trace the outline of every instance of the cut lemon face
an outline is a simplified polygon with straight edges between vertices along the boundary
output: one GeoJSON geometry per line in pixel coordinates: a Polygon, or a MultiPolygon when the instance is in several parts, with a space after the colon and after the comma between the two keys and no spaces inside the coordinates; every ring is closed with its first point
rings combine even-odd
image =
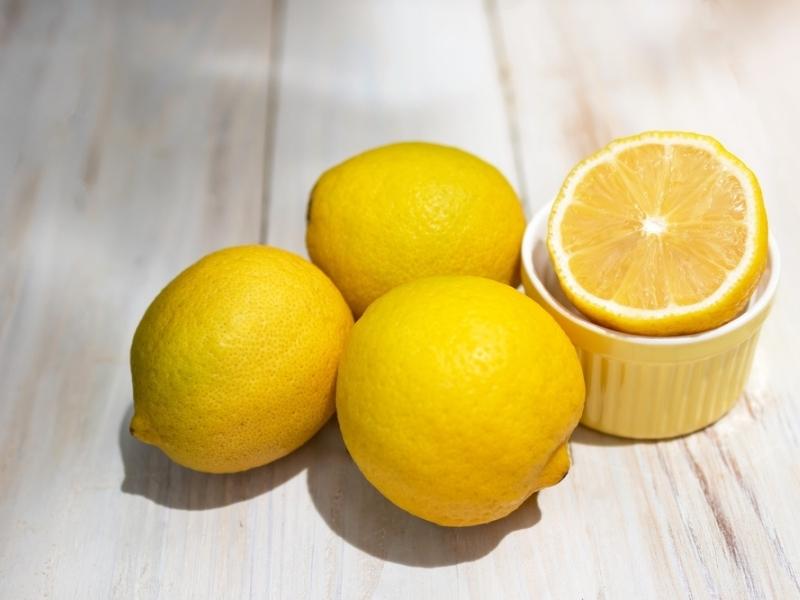
{"type": "Polygon", "coordinates": [[[682,132],[649,132],[615,141],[578,164],[566,178],[550,214],[547,243],[555,270],[565,294],[580,311],[600,324],[629,333],[660,336],[685,334],[708,330],[729,321],[744,309],[765,267],[767,256],[767,220],[759,184],[751,171],[712,137],[682,132]]]}

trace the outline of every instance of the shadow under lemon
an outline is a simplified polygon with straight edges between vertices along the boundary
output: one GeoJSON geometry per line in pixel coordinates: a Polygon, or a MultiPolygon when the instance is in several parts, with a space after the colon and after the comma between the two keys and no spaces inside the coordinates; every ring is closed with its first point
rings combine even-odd
{"type": "Polygon", "coordinates": [[[570,439],[570,444],[605,447],[628,446],[651,443],[651,441],[639,439],[624,438],[600,432],[579,424],[574,431],[570,439]]]}
{"type": "Polygon", "coordinates": [[[534,526],[541,518],[536,493],[518,509],[503,519],[483,525],[461,528],[442,527],[418,518],[400,509],[383,497],[362,475],[346,450],[335,417],[314,437],[298,450],[268,465],[240,473],[225,475],[200,473],[177,465],[157,448],[135,440],[128,431],[132,410],[128,408],[119,426],[119,444],[125,473],[121,488],[122,493],[139,495],[165,507],[183,510],[204,510],[222,507],[256,497],[277,488],[307,469],[307,486],[314,506],[329,528],[350,545],[379,559],[412,566],[435,567],[473,561],[489,553],[511,532],[534,526]]]}
{"type": "Polygon", "coordinates": [[[335,417],[312,442],[317,446],[318,454],[309,466],[307,477],[309,493],[316,508],[331,530],[351,545],[382,560],[413,566],[436,567],[472,561],[489,553],[511,532],[531,527],[541,519],[536,493],[518,509],[506,517],[488,524],[461,528],[442,527],[413,516],[388,501],[366,480],[350,457],[344,445],[335,417]]]}
{"type": "Polygon", "coordinates": [[[124,478],[121,485],[121,492],[144,497],[160,505],[175,509],[190,510],[202,510],[218,508],[253,498],[278,487],[304,470],[310,462],[312,449],[308,447],[314,440],[289,455],[262,467],[234,474],[211,474],[195,471],[181,466],[171,460],[158,448],[138,441],[128,431],[133,410],[131,405],[125,413],[119,426],[119,445],[124,467],[124,478]]]}

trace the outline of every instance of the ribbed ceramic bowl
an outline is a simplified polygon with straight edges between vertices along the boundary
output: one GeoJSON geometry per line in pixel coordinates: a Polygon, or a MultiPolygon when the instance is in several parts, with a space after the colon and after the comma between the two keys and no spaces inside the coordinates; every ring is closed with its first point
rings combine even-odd
{"type": "Polygon", "coordinates": [[[522,247],[522,279],[527,294],[542,305],[560,324],[577,348],[585,377],[587,394],[582,423],[591,428],[618,436],[643,439],[668,438],[693,432],[714,422],[731,409],[740,395],[749,375],[759,333],[774,299],[780,268],[780,259],[774,240],[770,239],[768,264],[757,289],[744,312],[728,323],[709,331],[691,335],[668,337],[649,337],[621,333],[591,322],[572,306],[561,289],[551,264],[546,244],[547,224],[550,208],[549,204],[538,211],[526,229],[522,247]]]}

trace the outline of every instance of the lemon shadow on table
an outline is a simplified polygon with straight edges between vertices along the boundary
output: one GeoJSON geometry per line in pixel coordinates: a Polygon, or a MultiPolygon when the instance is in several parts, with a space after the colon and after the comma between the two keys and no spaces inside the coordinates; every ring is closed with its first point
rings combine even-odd
{"type": "Polygon", "coordinates": [[[308,489],[315,507],[330,529],[350,545],[379,559],[410,566],[437,567],[473,561],[489,553],[511,532],[532,527],[541,519],[536,493],[507,517],[491,523],[470,527],[442,527],[413,516],[397,507],[382,496],[362,475],[350,457],[343,443],[335,417],[312,441],[314,456],[308,467],[307,476],[308,489]]]}
{"type": "Polygon", "coordinates": [[[574,431],[570,439],[571,443],[579,445],[609,447],[630,446],[640,444],[645,444],[652,443],[648,440],[626,438],[618,437],[610,434],[606,434],[589,428],[579,424],[574,431]]]}
{"type": "Polygon", "coordinates": [[[129,434],[129,425],[132,414],[132,407],[128,407],[119,426],[119,445],[124,468],[124,478],[121,484],[121,492],[144,497],[160,505],[181,510],[203,510],[217,508],[244,501],[271,491],[296,476],[308,466],[313,450],[313,440],[291,454],[265,466],[234,474],[208,474],[182,467],[172,461],[158,448],[140,442],[129,434]]]}

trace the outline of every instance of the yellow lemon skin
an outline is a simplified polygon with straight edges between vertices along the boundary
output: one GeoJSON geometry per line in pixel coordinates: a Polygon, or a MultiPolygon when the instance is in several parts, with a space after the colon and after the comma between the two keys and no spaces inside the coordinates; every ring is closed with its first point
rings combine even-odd
{"type": "Polygon", "coordinates": [[[567,442],[582,413],[585,393],[583,376],[575,349],[555,321],[535,301],[498,282],[473,276],[443,276],[422,279],[397,287],[373,303],[355,325],[340,364],[337,388],[338,419],[346,446],[365,477],[389,500],[416,516],[445,526],[468,526],[500,519],[521,505],[533,492],[562,480],[570,465],[567,442]]]}
{"type": "Polygon", "coordinates": [[[524,212],[516,193],[497,169],[475,156],[455,148],[433,144],[408,142],[389,145],[366,151],[330,169],[321,176],[311,192],[306,240],[311,260],[327,273],[342,292],[357,317],[373,300],[397,285],[425,276],[462,274],[482,276],[506,283],[516,283],[519,267],[519,247],[525,224],[524,212]]]}
{"type": "Polygon", "coordinates": [[[336,367],[353,322],[350,311],[338,290],[318,268],[294,254],[266,246],[252,245],[224,249],[208,255],[178,275],[153,301],[136,330],[130,352],[135,412],[130,426],[132,434],[142,441],[160,447],[173,461],[195,470],[216,473],[236,472],[266,464],[291,452],[312,437],[333,413],[336,367]]]}

